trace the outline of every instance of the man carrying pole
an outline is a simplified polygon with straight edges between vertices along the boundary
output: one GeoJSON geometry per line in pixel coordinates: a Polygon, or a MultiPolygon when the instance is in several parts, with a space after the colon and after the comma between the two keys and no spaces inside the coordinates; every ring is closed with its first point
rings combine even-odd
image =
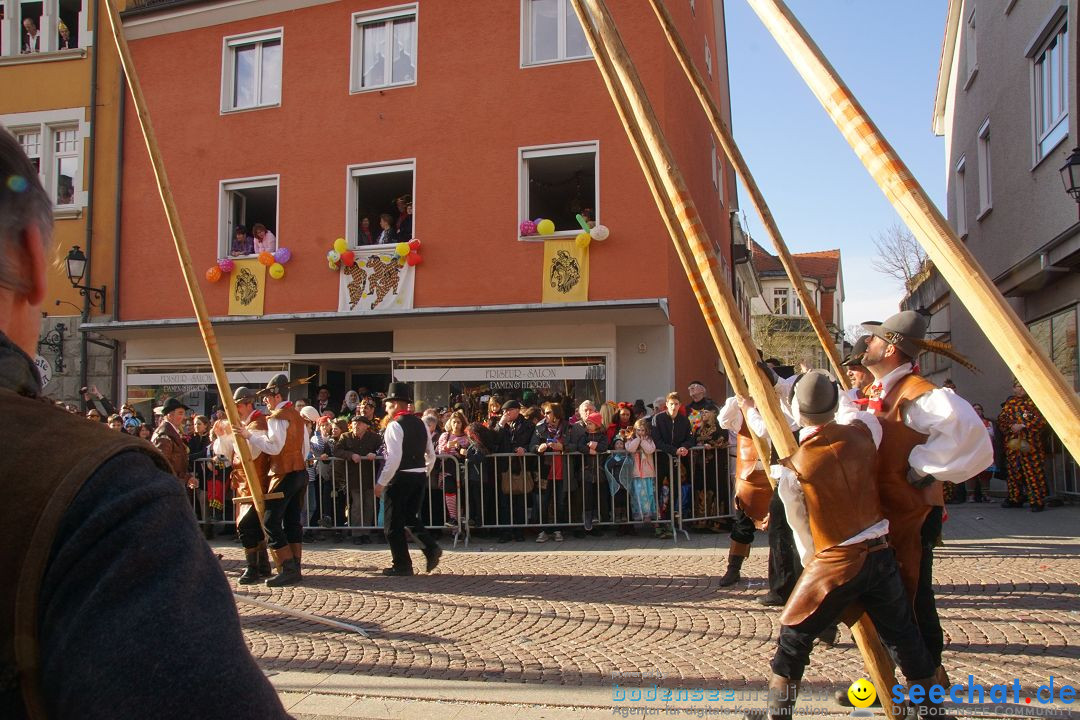
{"type": "Polygon", "coordinates": [[[878,417],[883,429],[878,471],[883,512],[889,520],[891,541],[896,549],[904,585],[914,604],[916,621],[936,667],[940,667],[944,642],[932,586],[933,549],[941,534],[943,514],[943,482],[963,483],[993,463],[993,446],[982,422],[969,403],[954,393],[941,390],[914,372],[913,361],[924,351],[940,353],[971,368],[970,364],[946,344],[925,340],[926,318],[915,311],[903,311],[882,322],[867,322],[861,326],[871,334],[862,363],[876,378],[869,390],[868,410],[878,417]]]}
{"type": "MultiPolygon", "coordinates": [[[[801,426],[798,451],[771,470],[806,566],[781,616],[781,628],[771,668],[767,714],[770,720],[790,719],[815,637],[831,624],[835,624],[852,603],[861,603],[874,622],[876,629],[897,658],[909,684],[928,688],[934,681],[935,664],[920,637],[889,540],[890,522],[883,516],[876,477],[877,445],[881,440],[881,426],[873,416],[863,412],[846,425],[833,421],[840,402],[839,389],[825,373],[813,370],[802,377],[795,386],[795,405],[801,426]]],[[[919,718],[934,711],[924,693],[916,708],[919,718]]]]}
{"type": "MultiPolygon", "coordinates": [[[[246,569],[237,581],[241,585],[254,584],[271,577],[271,572],[265,537],[260,519],[253,505],[245,503],[239,505],[236,511],[236,527],[246,556],[246,569]]],[[[249,496],[251,479],[247,478],[237,450],[231,428],[226,421],[218,421],[213,428],[216,437],[213,448],[214,455],[229,457],[232,463],[231,480],[236,496],[249,496]]],[[[257,431],[264,434],[268,431],[267,417],[253,406],[257,393],[248,387],[238,387],[233,396],[243,427],[253,433],[257,431]]],[[[254,479],[261,485],[264,495],[268,492],[270,462],[271,458],[252,446],[252,462],[256,475],[254,479]]]]}
{"type": "Polygon", "coordinates": [[[265,582],[268,586],[275,587],[298,584],[302,580],[301,565],[303,522],[301,516],[308,481],[306,459],[309,452],[309,440],[302,417],[286,397],[289,387],[289,378],[282,373],[273,377],[259,394],[273,410],[267,420],[265,431],[242,426],[234,432],[249,441],[251,448],[269,457],[269,488],[271,492],[281,492],[283,497],[265,501],[264,528],[280,572],[265,582]]]}

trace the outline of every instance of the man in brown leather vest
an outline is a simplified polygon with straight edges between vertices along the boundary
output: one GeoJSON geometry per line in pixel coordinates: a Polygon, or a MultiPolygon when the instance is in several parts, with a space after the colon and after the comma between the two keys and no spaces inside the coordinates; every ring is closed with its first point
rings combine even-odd
{"type": "Polygon", "coordinates": [[[137,718],[166,716],[181,711],[190,716],[288,718],[273,689],[247,650],[232,595],[218,562],[197,529],[188,497],[151,444],[66,413],[45,397],[31,355],[36,352],[51,257],[56,249],[52,237],[53,206],[35,168],[11,134],[0,128],[0,434],[7,444],[0,458],[0,482],[6,497],[0,508],[0,575],[6,584],[0,594],[0,718],[137,718]],[[205,662],[210,647],[216,662],[205,662]]]}
{"type": "MultiPolygon", "coordinates": [[[[236,528],[246,556],[246,568],[238,580],[238,585],[254,584],[272,576],[267,552],[265,535],[253,504],[244,503],[237,506],[236,528]]],[[[214,424],[215,441],[213,450],[215,455],[229,458],[231,465],[230,479],[235,496],[250,496],[250,490],[243,466],[228,423],[223,421],[214,424]]],[[[244,427],[253,432],[258,431],[264,433],[268,430],[266,416],[255,408],[256,391],[246,387],[240,387],[233,393],[238,414],[244,427]]],[[[269,474],[270,457],[251,447],[252,465],[263,493],[269,492],[269,474]]]]}
{"type": "Polygon", "coordinates": [[[183,426],[185,413],[190,409],[175,398],[170,397],[165,401],[161,412],[163,419],[161,423],[153,432],[151,442],[163,455],[176,476],[187,489],[195,488],[195,480],[188,469],[188,449],[179,431],[183,426]]]}
{"type": "Polygon", "coordinates": [[[236,431],[250,441],[250,446],[269,457],[269,493],[282,492],[284,497],[265,501],[264,524],[270,547],[280,568],[280,573],[266,581],[267,585],[273,587],[297,584],[302,580],[301,565],[303,524],[302,513],[308,480],[306,459],[309,451],[309,439],[303,418],[285,396],[290,386],[288,377],[278,373],[259,394],[272,410],[267,421],[267,431],[240,428],[236,431]]]}
{"type": "Polygon", "coordinates": [[[894,546],[907,593],[913,603],[916,621],[942,681],[947,679],[940,665],[944,643],[932,585],[933,549],[941,535],[943,512],[942,482],[962,483],[993,463],[993,449],[984,425],[970,405],[956,394],[941,390],[914,372],[913,362],[922,352],[937,352],[970,367],[969,363],[945,344],[925,342],[926,318],[915,311],[904,311],[883,322],[866,322],[862,327],[871,334],[862,363],[876,377],[868,392],[868,408],[881,422],[883,433],[879,454],[879,488],[883,511],[890,524],[890,543],[894,546]]]}
{"type": "MultiPolygon", "coordinates": [[[[886,645],[892,650],[911,685],[932,685],[935,666],[916,627],[887,535],[890,527],[881,510],[876,479],[876,443],[881,433],[875,418],[864,412],[848,426],[833,421],[839,402],[839,390],[829,376],[819,370],[806,373],[795,386],[795,407],[801,425],[799,449],[780,465],[773,465],[773,474],[805,566],[783,612],[777,650],[772,661],[768,713],[771,719],[790,718],[803,674],[816,636],[839,618],[852,602],[862,603],[886,645]]],[[[930,708],[919,705],[920,715],[930,708]]]]}

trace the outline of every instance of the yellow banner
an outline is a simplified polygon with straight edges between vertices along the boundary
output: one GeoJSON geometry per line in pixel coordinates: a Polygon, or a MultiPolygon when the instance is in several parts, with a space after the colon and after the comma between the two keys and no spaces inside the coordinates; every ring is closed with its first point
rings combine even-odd
{"type": "Polygon", "coordinates": [[[558,241],[550,240],[544,242],[543,290],[542,303],[556,303],[587,302],[589,281],[589,257],[588,248],[579,248],[574,240],[558,241]]]}
{"type": "Polygon", "coordinates": [[[235,260],[235,266],[230,275],[229,300],[228,315],[263,315],[266,278],[266,267],[259,263],[257,259],[235,260]]]}

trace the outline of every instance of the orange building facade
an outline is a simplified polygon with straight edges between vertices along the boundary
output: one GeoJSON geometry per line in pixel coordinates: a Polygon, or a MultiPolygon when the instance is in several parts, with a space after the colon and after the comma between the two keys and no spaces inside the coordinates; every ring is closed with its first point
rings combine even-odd
{"type": "MultiPolygon", "coordinates": [[[[187,2],[137,4],[123,19],[198,275],[232,252],[236,226],[262,225],[291,254],[282,279],[265,279],[262,313],[230,316],[231,277],[201,283],[233,385],[257,385],[279,370],[327,384],[338,401],[347,389],[382,390],[392,379],[413,381],[420,406],[450,404],[465,397],[571,396],[599,400],[650,399],[697,378],[722,393],[724,383],[703,320],[568,0],[432,0],[390,5],[372,1],[265,0],[259,3],[187,2]],[[411,230],[398,239],[420,238],[422,263],[411,268],[411,297],[393,306],[345,308],[341,303],[343,261],[332,271],[326,258],[337,237],[370,250],[362,229],[367,218],[375,241],[383,212],[395,230],[400,196],[412,199],[411,230]],[[588,245],[587,299],[545,303],[545,244],[575,240],[579,213],[610,229],[609,239],[588,245]],[[551,218],[554,234],[522,236],[522,220],[551,218]]],[[[174,393],[205,411],[218,402],[133,109],[129,104],[125,123],[118,315],[94,328],[121,341],[123,396],[148,403],[174,393]]],[[[730,275],[734,175],[719,158],[703,116],[646,3],[613,3],[613,11],[724,267],[730,275]]],[[[668,3],[721,108],[729,108],[722,2],[668,3]]]]}

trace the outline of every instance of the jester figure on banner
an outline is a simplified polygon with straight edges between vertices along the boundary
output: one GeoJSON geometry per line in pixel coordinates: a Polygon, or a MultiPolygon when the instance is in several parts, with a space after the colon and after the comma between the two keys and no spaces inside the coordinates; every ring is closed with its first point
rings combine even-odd
{"type": "Polygon", "coordinates": [[[414,239],[415,247],[408,243],[400,243],[395,246],[377,246],[337,252],[337,242],[329,257],[337,256],[338,260],[332,263],[332,269],[340,261],[342,268],[339,291],[339,312],[366,312],[378,310],[412,309],[416,267],[421,261],[421,257],[417,251],[420,241],[414,239]]]}

